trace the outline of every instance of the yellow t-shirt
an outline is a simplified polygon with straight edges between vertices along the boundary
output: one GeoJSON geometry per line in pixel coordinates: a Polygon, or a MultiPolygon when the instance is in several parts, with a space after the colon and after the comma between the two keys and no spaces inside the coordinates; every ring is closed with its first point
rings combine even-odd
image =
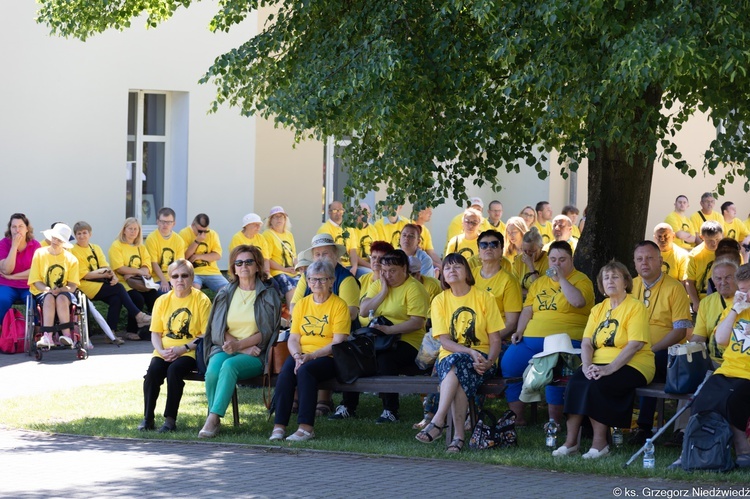
{"type": "Polygon", "coordinates": [[[257,295],[256,290],[244,291],[237,287],[233,295],[227,313],[227,333],[239,340],[249,337],[259,332],[255,317],[254,305],[257,295]]]}
{"type": "Polygon", "coordinates": [[[744,310],[736,319],[729,341],[724,350],[723,355],[723,362],[719,368],[715,371],[715,374],[721,374],[728,377],[750,379],[750,347],[750,334],[745,331],[750,331],[750,310],[744,310]]]}
{"type": "Polygon", "coordinates": [[[261,251],[261,253],[267,261],[271,255],[267,242],[267,240],[260,232],[251,238],[246,237],[243,232],[240,231],[234,234],[230,242],[229,249],[230,254],[235,247],[242,245],[252,245],[258,247],[261,251]]]}
{"type": "Polygon", "coordinates": [[[68,251],[63,250],[60,254],[56,255],[50,254],[51,246],[38,248],[33,256],[30,269],[30,273],[27,282],[31,293],[36,296],[42,293],[33,283],[42,282],[52,289],[59,288],[71,284],[79,285],[79,266],[78,259],[68,251]]]}
{"type": "Polygon", "coordinates": [[[337,225],[329,219],[325,223],[321,225],[317,232],[317,234],[325,233],[331,235],[334,239],[335,243],[343,245],[346,249],[346,253],[340,258],[340,262],[343,266],[347,267],[351,266],[350,258],[348,253],[353,247],[354,242],[353,241],[354,231],[350,228],[345,229],[338,225],[337,225]]]}
{"type": "Polygon", "coordinates": [[[672,246],[672,249],[665,252],[660,252],[663,260],[662,271],[670,276],[680,281],[684,281],[686,277],[689,258],[689,253],[685,250],[676,244],[677,239],[672,246]]]}
{"type": "MultiPolygon", "coordinates": [[[[263,233],[268,249],[271,260],[284,267],[294,267],[294,259],[297,253],[294,238],[291,232],[287,231],[281,234],[271,229],[267,229],[263,233]]],[[[294,276],[297,274],[282,272],[272,268],[269,273],[272,277],[283,273],[290,276],[294,276]]]]}
{"type": "Polygon", "coordinates": [[[618,356],[629,341],[637,341],[646,342],[643,346],[631,359],[627,365],[637,369],[646,379],[649,384],[652,380],[655,373],[654,355],[651,348],[647,310],[643,304],[629,295],[623,302],[612,310],[609,298],[594,307],[586,325],[583,337],[591,339],[594,350],[592,361],[595,364],[609,364],[618,356]]]}
{"type": "MultiPolygon", "coordinates": [[[[442,335],[449,335],[451,340],[459,344],[489,355],[489,334],[497,332],[505,328],[505,324],[498,308],[496,300],[491,294],[476,287],[472,287],[469,293],[460,297],[455,296],[450,290],[446,290],[437,296],[433,301],[431,307],[432,325],[432,335],[436,338],[442,335]]],[[[439,361],[452,353],[440,347],[439,361]]]]}
{"type": "Polygon", "coordinates": [[[504,321],[506,312],[521,312],[523,305],[520,283],[514,276],[502,269],[492,276],[486,279],[481,274],[481,268],[476,268],[471,270],[476,282],[475,286],[492,294],[495,298],[500,312],[504,321]]]}
{"type": "Polygon", "coordinates": [[[91,299],[99,292],[103,284],[102,282],[96,282],[83,279],[85,275],[100,268],[109,266],[101,248],[97,245],[90,243],[88,247],[84,248],[75,243],[69,251],[78,259],[79,277],[79,287],[86,296],[91,299]]]}
{"type": "Polygon", "coordinates": [[[742,242],[749,234],[748,230],[743,222],[739,218],[735,217],[733,221],[729,223],[722,221],[723,232],[723,236],[734,239],[738,242],[742,242]]]}
{"type": "Polygon", "coordinates": [[[577,239],[580,239],[581,235],[579,227],[576,225],[572,225],[572,236],[577,239]]]}
{"type": "MultiPolygon", "coordinates": [[[[109,248],[109,260],[114,271],[122,267],[128,267],[138,269],[144,266],[151,270],[151,261],[150,256],[144,245],[134,246],[130,244],[115,240],[109,248]]],[[[132,289],[127,284],[123,275],[117,273],[119,282],[125,286],[126,290],[132,289]]]]}
{"type": "MultiPolygon", "coordinates": [[[[150,329],[152,333],[156,333],[162,335],[162,344],[164,348],[176,347],[191,342],[197,337],[202,336],[207,327],[211,303],[209,299],[203,292],[191,287],[189,295],[183,298],[178,297],[171,291],[159,297],[154,304],[150,329]]],[[[185,355],[195,358],[195,349],[191,349],[185,355]]],[[[161,357],[155,348],[153,356],[161,357]]]]}
{"type": "MultiPolygon", "coordinates": [[[[532,283],[528,280],[531,276],[528,270],[528,268],[524,263],[522,259],[522,254],[518,254],[514,259],[513,264],[513,274],[520,282],[522,289],[528,290],[532,283]]],[[[544,276],[546,271],[549,267],[548,256],[546,252],[543,252],[541,257],[534,264],[534,269],[539,272],[539,276],[544,276]]]]}
{"type": "Polygon", "coordinates": [[[555,240],[553,233],[552,221],[548,222],[543,226],[536,220],[532,225],[532,227],[536,227],[542,237],[543,243],[545,245],[555,240]]]}
{"type": "MultiPolygon", "coordinates": [[[[574,237],[572,237],[567,241],[571,248],[574,254],[577,247],[578,239],[578,238],[574,237]]],[[[544,251],[548,253],[549,252],[549,248],[554,241],[554,238],[552,241],[548,243],[543,246],[543,251],[544,251]]]]}
{"type": "Polygon", "coordinates": [[[566,333],[574,340],[580,340],[582,336],[590,310],[594,303],[594,293],[593,284],[586,275],[574,269],[568,278],[569,283],[581,292],[585,300],[585,305],[581,308],[571,307],[561,290],[560,284],[545,275],[543,275],[533,282],[526,297],[524,306],[532,306],[533,315],[524,332],[524,336],[533,337],[545,337],[553,334],[566,333]]]}
{"type": "MultiPolygon", "coordinates": [[[[652,345],[658,343],[674,328],[674,324],[680,322],[684,324],[690,323],[692,319],[690,311],[690,300],[683,284],[663,273],[661,279],[650,289],[649,304],[647,308],[651,334],[650,341],[652,345]]],[[[639,276],[633,280],[633,288],[631,296],[645,304],[643,279],[639,276]]]]}
{"type": "MultiPolygon", "coordinates": [[[[152,264],[157,262],[165,277],[167,274],[169,265],[179,259],[184,259],[186,246],[185,241],[177,233],[173,231],[169,238],[165,239],[158,230],[149,234],[144,243],[150,257],[152,264]]],[[[157,283],[160,279],[152,269],[152,276],[157,283]]]]}
{"type": "Polygon", "coordinates": [[[445,256],[451,253],[458,253],[468,260],[479,253],[478,246],[478,238],[472,239],[466,239],[465,234],[461,233],[450,240],[446,246],[444,253],[445,256]]]}
{"type": "MultiPolygon", "coordinates": [[[[222,249],[218,233],[214,230],[210,230],[206,235],[205,241],[199,243],[194,255],[201,255],[216,252],[221,256],[222,249]]],[[[204,260],[196,260],[193,262],[194,272],[197,275],[220,275],[221,272],[216,261],[208,262],[204,260]]],[[[196,237],[191,226],[187,226],[178,233],[185,243],[185,251],[194,242],[196,237]]]]}
{"type": "Polygon", "coordinates": [[[710,357],[715,362],[720,366],[723,361],[723,353],[726,347],[717,344],[715,337],[715,331],[716,327],[726,316],[733,305],[733,295],[728,298],[723,298],[721,294],[717,292],[709,295],[705,298],[701,300],[696,319],[695,327],[693,331],[693,336],[698,336],[705,338],[710,357]]]}
{"type": "Polygon", "coordinates": [[[487,230],[494,230],[498,232],[503,235],[504,239],[505,238],[506,230],[506,225],[501,219],[498,223],[497,226],[493,226],[489,219],[484,219],[487,220],[488,228],[487,230]]]}
{"type": "Polygon", "coordinates": [[[711,275],[712,266],[715,259],[715,252],[705,248],[705,243],[701,243],[690,253],[689,258],[687,272],[687,280],[691,280],[695,281],[695,285],[701,299],[706,296],[708,285],[708,281],[711,275]]]}
{"type": "MultiPolygon", "coordinates": [[[[675,233],[679,231],[685,231],[692,235],[699,231],[700,226],[695,228],[688,217],[673,211],[666,217],[664,222],[670,225],[675,233]]],[[[676,237],[675,238],[673,243],[686,250],[691,250],[694,246],[676,237]]]]}
{"type": "Polygon", "coordinates": [[[351,323],[347,304],[340,298],[332,294],[324,303],[316,304],[311,294],[305,297],[294,307],[291,334],[300,335],[301,353],[306,354],[311,353],[332,343],[334,334],[350,334],[351,323]]]}
{"type": "MultiPolygon", "coordinates": [[[[387,296],[375,311],[375,316],[383,316],[390,320],[394,325],[404,322],[414,315],[427,319],[430,306],[430,299],[424,286],[412,277],[408,277],[402,285],[389,289],[387,296]]],[[[418,350],[421,345],[425,330],[424,326],[415,331],[401,335],[401,340],[408,343],[418,350]]],[[[365,298],[371,298],[377,295],[381,290],[382,280],[371,283],[365,298]]],[[[370,311],[360,310],[361,316],[367,316],[370,311]]]]}
{"type": "Polygon", "coordinates": [[[380,235],[374,224],[368,224],[367,227],[351,229],[349,229],[352,234],[352,243],[355,248],[359,257],[365,260],[369,261],[371,244],[375,241],[379,240],[380,235]]]}
{"type": "MultiPolygon", "coordinates": [[[[452,219],[448,226],[447,233],[446,241],[448,242],[454,237],[463,233],[463,218],[465,213],[466,212],[462,211],[452,219]]],[[[486,230],[492,229],[492,227],[483,215],[479,227],[479,235],[486,230]]]]}
{"type": "Polygon", "coordinates": [[[396,249],[400,248],[400,235],[403,228],[406,225],[411,222],[409,220],[403,217],[399,216],[398,220],[394,224],[387,219],[382,217],[375,222],[374,227],[378,234],[378,240],[384,241],[389,243],[396,249]]]}
{"type": "Polygon", "coordinates": [[[434,246],[430,230],[425,226],[421,226],[422,231],[421,232],[420,239],[419,248],[426,251],[434,250],[434,246]]]}
{"type": "MultiPolygon", "coordinates": [[[[360,297],[360,289],[354,276],[346,277],[339,287],[339,291],[337,295],[345,301],[349,307],[359,307],[360,297]]],[[[306,277],[303,273],[297,285],[291,302],[296,305],[299,302],[305,297],[305,292],[307,288],[306,277]]]]}
{"type": "Polygon", "coordinates": [[[723,217],[720,212],[714,211],[709,215],[702,214],[703,213],[699,210],[690,217],[690,221],[691,225],[694,229],[694,233],[700,233],[701,226],[704,222],[703,218],[705,217],[705,221],[716,221],[722,226],[724,222],[723,217]],[[703,216],[702,218],[701,213],[703,216]]]}

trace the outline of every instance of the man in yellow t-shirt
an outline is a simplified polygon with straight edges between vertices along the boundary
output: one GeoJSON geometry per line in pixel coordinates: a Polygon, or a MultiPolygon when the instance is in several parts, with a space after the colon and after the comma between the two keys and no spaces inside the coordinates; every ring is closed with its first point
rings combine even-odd
{"type": "Polygon", "coordinates": [[[699,245],[690,253],[689,258],[686,283],[692,306],[693,312],[697,312],[700,301],[706,294],[708,287],[708,282],[711,271],[711,267],[715,258],[715,251],[719,242],[723,236],[723,232],[721,224],[715,221],[706,221],[701,227],[701,234],[704,242],[699,245]]]}
{"type": "Polygon", "coordinates": [[[695,246],[696,238],[695,234],[696,230],[693,226],[690,218],[686,215],[686,211],[689,207],[688,197],[679,194],[676,199],[674,205],[675,210],[665,218],[665,222],[671,226],[675,234],[676,239],[675,243],[680,247],[687,250],[691,250],[695,246]]]}
{"type": "Polygon", "coordinates": [[[222,249],[218,233],[209,228],[210,220],[207,214],[199,213],[194,219],[190,226],[185,227],[179,234],[186,246],[185,257],[193,264],[195,275],[193,286],[200,289],[203,285],[216,292],[228,283],[221,273],[217,263],[221,259],[222,249]]]}
{"type": "Polygon", "coordinates": [[[377,227],[373,224],[369,223],[369,217],[371,213],[371,207],[365,202],[359,204],[359,210],[357,216],[357,228],[350,229],[352,242],[352,246],[349,251],[350,261],[356,262],[356,273],[355,277],[359,279],[364,275],[371,272],[370,257],[370,248],[373,242],[380,240],[380,235],[377,227]]]}
{"type": "Polygon", "coordinates": [[[555,241],[567,241],[574,253],[577,246],[578,239],[573,236],[573,224],[569,217],[565,215],[558,215],[553,219],[552,224],[553,236],[554,240],[543,247],[543,251],[548,252],[551,244],[555,241]]]}
{"type": "Polygon", "coordinates": [[[249,213],[242,218],[242,229],[234,234],[230,242],[229,249],[230,254],[235,247],[242,245],[251,245],[259,248],[264,259],[264,270],[266,274],[270,274],[270,261],[271,253],[265,237],[260,232],[262,225],[262,220],[260,216],[254,213],[249,213]]]}
{"type": "Polygon", "coordinates": [[[721,204],[721,211],[723,219],[723,223],[722,224],[724,236],[735,240],[740,243],[750,234],[744,223],[736,216],[737,214],[736,206],[730,200],[721,204]]]}
{"type": "Polygon", "coordinates": [[[716,326],[726,316],[734,301],[734,296],[738,289],[735,277],[738,266],[734,261],[721,259],[712,268],[712,279],[717,291],[707,296],[701,301],[696,320],[695,328],[691,337],[691,341],[707,343],[707,347],[715,367],[722,365],[724,346],[718,345],[714,334],[716,326]]]}
{"type": "Polygon", "coordinates": [[[344,214],[343,204],[338,201],[332,201],[328,207],[328,220],[319,227],[317,234],[330,234],[334,239],[335,243],[341,245],[345,248],[345,252],[339,258],[340,263],[347,268],[354,268],[353,274],[356,274],[356,262],[353,264],[350,257],[350,252],[354,247],[353,234],[353,230],[342,226],[344,214]]]}
{"type": "Polygon", "coordinates": [[[668,275],[682,282],[686,280],[687,267],[689,259],[689,253],[675,244],[675,234],[671,226],[667,223],[659,223],[654,228],[654,240],[659,247],[662,259],[662,271],[668,275]]]}
{"type": "Polygon", "coordinates": [[[553,217],[551,206],[548,201],[539,201],[536,205],[537,220],[531,225],[537,228],[542,237],[543,244],[547,244],[554,241],[553,227],[551,222],[553,217]]]}
{"type": "MultiPolygon", "coordinates": [[[[687,329],[692,327],[689,298],[682,283],[662,272],[662,261],[659,246],[652,241],[641,241],[636,247],[634,253],[634,264],[639,277],[634,278],[631,296],[645,304],[648,311],[650,335],[650,347],[654,355],[656,371],[653,381],[664,382],[666,378],[667,356],[668,347],[684,341],[687,329]]],[[[642,445],[646,438],[651,438],[652,434],[653,418],[656,406],[656,398],[640,397],[640,414],[638,420],[638,429],[631,436],[629,440],[632,445],[642,445]]]]}
{"type": "Polygon", "coordinates": [[[506,231],[506,224],[502,220],[503,210],[503,206],[501,202],[497,200],[494,200],[490,202],[488,209],[488,216],[486,220],[492,230],[495,230],[504,236],[506,231]]]}
{"type": "Polygon", "coordinates": [[[400,215],[401,205],[396,210],[395,215],[390,213],[386,214],[375,222],[374,225],[378,233],[378,239],[389,243],[395,248],[400,248],[400,237],[403,227],[409,223],[409,220],[400,215]]]}
{"type": "Polygon", "coordinates": [[[693,214],[690,219],[692,227],[695,232],[695,240],[697,245],[702,239],[702,225],[707,221],[715,221],[722,225],[724,221],[721,213],[714,211],[716,200],[711,192],[705,192],[701,197],[700,205],[701,209],[693,214]]]}
{"type": "Polygon", "coordinates": [[[166,276],[168,266],[176,260],[185,258],[185,242],[178,234],[173,231],[176,218],[175,211],[168,207],[163,207],[158,211],[157,218],[158,230],[150,233],[145,242],[146,248],[151,258],[152,271],[151,273],[155,282],[160,282],[160,289],[161,293],[167,293],[170,289],[169,279],[166,276]]]}

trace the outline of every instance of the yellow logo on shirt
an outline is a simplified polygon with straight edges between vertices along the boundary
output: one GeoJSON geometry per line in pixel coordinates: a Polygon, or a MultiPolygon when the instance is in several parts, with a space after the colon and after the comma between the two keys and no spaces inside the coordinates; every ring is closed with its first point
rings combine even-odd
{"type": "Polygon", "coordinates": [[[312,316],[304,316],[306,323],[301,326],[302,331],[309,336],[324,336],[323,331],[325,325],[329,324],[328,317],[327,315],[324,315],[322,319],[312,316]]]}

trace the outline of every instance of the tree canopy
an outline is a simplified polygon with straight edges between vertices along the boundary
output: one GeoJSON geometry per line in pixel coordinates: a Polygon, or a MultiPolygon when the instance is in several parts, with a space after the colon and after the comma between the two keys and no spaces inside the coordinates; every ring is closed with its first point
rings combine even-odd
{"type": "MultiPolygon", "coordinates": [[[[740,178],[748,191],[748,174],[743,163],[750,149],[741,124],[750,121],[750,1],[724,2],[693,0],[433,0],[373,0],[365,3],[346,0],[221,0],[210,29],[228,31],[260,6],[276,9],[261,31],[240,46],[218,56],[201,80],[217,85],[216,106],[227,103],[247,114],[267,117],[305,137],[352,137],[343,155],[350,175],[346,193],[352,197],[385,184],[389,204],[439,205],[449,199],[466,200],[464,179],[499,188],[504,172],[515,172],[529,164],[543,179],[549,151],[559,150],[560,171],[575,170],[582,160],[589,160],[589,211],[582,258],[591,260],[592,268],[614,256],[629,262],[632,243],[644,234],[653,164],[672,165],[693,176],[701,165],[711,171],[726,168],[725,182],[740,178]],[[710,111],[711,119],[724,128],[706,151],[704,165],[687,164],[672,138],[696,111],[710,111]],[[637,190],[622,188],[622,181],[636,184],[637,190]],[[612,233],[612,220],[622,223],[612,233]]],[[[146,13],[148,26],[156,26],[181,7],[189,7],[191,0],[40,0],[39,21],[48,25],[55,34],[84,38],[110,28],[125,29],[134,17],[146,13]]]]}

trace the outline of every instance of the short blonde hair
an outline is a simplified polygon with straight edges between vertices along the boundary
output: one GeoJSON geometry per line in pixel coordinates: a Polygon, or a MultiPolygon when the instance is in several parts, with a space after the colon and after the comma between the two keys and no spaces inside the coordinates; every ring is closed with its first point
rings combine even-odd
{"type": "Polygon", "coordinates": [[[171,274],[176,270],[180,268],[185,268],[190,276],[191,282],[194,278],[194,268],[192,264],[189,260],[185,259],[177,259],[168,266],[167,272],[168,274],[167,279],[171,278],[171,274]]]}
{"type": "Polygon", "coordinates": [[[135,224],[138,228],[138,233],[135,239],[133,245],[138,246],[142,244],[142,231],[141,226],[139,222],[136,218],[132,217],[127,217],[124,222],[121,230],[118,237],[119,242],[128,243],[128,242],[125,238],[125,231],[128,226],[135,224]]]}

